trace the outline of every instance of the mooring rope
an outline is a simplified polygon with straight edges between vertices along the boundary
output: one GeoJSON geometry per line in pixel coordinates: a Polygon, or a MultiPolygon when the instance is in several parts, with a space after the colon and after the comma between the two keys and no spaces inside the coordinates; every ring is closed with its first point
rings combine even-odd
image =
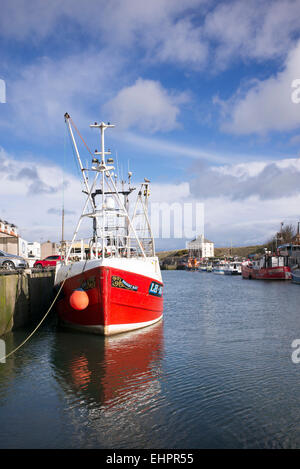
{"type": "Polygon", "coordinates": [[[37,331],[48,315],[53,307],[67,279],[67,276],[63,281],[55,297],[46,313],[43,317],[42,319],[35,328],[23,342],[13,350],[3,357],[0,358],[0,363],[4,361],[7,358],[12,355],[24,345],[34,334],[37,331]]]}

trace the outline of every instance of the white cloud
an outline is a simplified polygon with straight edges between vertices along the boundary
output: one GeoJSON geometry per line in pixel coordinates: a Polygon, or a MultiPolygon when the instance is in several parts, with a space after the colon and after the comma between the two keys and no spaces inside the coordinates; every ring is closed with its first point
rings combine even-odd
{"type": "Polygon", "coordinates": [[[110,90],[113,85],[114,80],[123,64],[122,58],[116,55],[112,57],[106,51],[100,52],[86,51],[78,54],[67,56],[59,60],[43,58],[26,67],[9,80],[9,97],[6,110],[11,119],[2,118],[1,125],[5,127],[10,126],[14,133],[32,138],[32,131],[36,137],[43,136],[57,136],[57,131],[63,128],[63,117],[65,112],[69,112],[71,116],[74,115],[76,122],[85,124],[96,117],[90,114],[91,109],[99,107],[109,95],[110,90]]]}
{"type": "Polygon", "coordinates": [[[187,101],[188,97],[186,93],[172,94],[162,87],[159,82],[151,80],[146,80],[139,78],[134,85],[124,88],[112,99],[104,105],[104,110],[109,115],[111,120],[117,124],[120,129],[127,129],[132,127],[136,127],[142,130],[146,130],[150,133],[173,130],[178,127],[177,118],[180,112],[179,106],[187,101]]]}
{"type": "MultiPolygon", "coordinates": [[[[29,134],[34,127],[36,134],[55,135],[66,111],[78,116],[76,121],[85,122],[94,117],[90,112],[92,107],[99,109],[105,100],[110,100],[114,117],[118,111],[123,126],[136,124],[143,129],[151,124],[155,130],[171,130],[176,128],[180,105],[188,98],[185,93],[172,93],[157,82],[139,79],[134,85],[123,88],[115,98],[111,98],[117,86],[121,87],[135,76],[134,60],[139,57],[139,67],[156,63],[172,63],[178,66],[184,66],[186,71],[203,68],[209,64],[211,70],[228,66],[231,60],[238,58],[259,60],[284,56],[295,41],[298,25],[296,12],[300,4],[300,0],[243,3],[234,1],[212,6],[210,1],[200,0],[156,0],[147,3],[136,0],[113,0],[109,2],[94,0],[88,2],[68,0],[47,2],[32,0],[29,7],[27,0],[16,0],[6,4],[0,16],[0,35],[15,41],[35,41],[35,45],[46,40],[57,41],[67,28],[71,43],[84,32],[85,40],[94,41],[93,49],[55,59],[43,57],[13,74],[8,82],[9,99],[5,109],[6,115],[1,124],[4,128],[8,126],[20,133],[29,134]]],[[[246,92],[237,94],[226,104],[232,119],[223,123],[223,130],[238,133],[261,132],[289,128],[298,124],[298,112],[286,98],[290,92],[288,80],[295,78],[298,55],[293,61],[291,52],[284,71],[264,82],[258,82],[246,92]],[[279,120],[274,117],[274,109],[280,111],[279,120]],[[260,106],[264,98],[267,106],[260,106]],[[257,106],[261,108],[257,119],[257,106]],[[288,113],[287,119],[282,110],[288,113]]]]}
{"type": "Polygon", "coordinates": [[[226,68],[232,60],[240,59],[247,60],[252,59],[261,60],[278,58],[285,55],[295,42],[295,37],[299,32],[298,14],[300,7],[300,0],[263,1],[255,0],[250,2],[233,1],[221,3],[206,16],[204,27],[204,36],[215,43],[215,48],[214,52],[215,60],[214,66],[218,69],[226,68]]]}
{"type": "MultiPolygon", "coordinates": [[[[244,199],[234,200],[226,194],[219,195],[212,189],[203,197],[201,191],[196,195],[189,189],[189,185],[186,181],[177,185],[165,183],[153,185],[153,191],[151,191],[151,201],[163,204],[165,202],[170,205],[175,204],[191,203],[195,206],[200,203],[204,204],[205,227],[204,234],[218,246],[234,246],[262,244],[269,240],[278,230],[282,221],[287,224],[291,223],[295,225],[299,218],[300,194],[298,193],[287,196],[283,194],[281,198],[261,200],[259,196],[254,194],[244,199]]],[[[158,249],[173,249],[185,247],[185,239],[171,238],[167,239],[157,240],[156,244],[158,249]]]]}
{"type": "Polygon", "coordinates": [[[202,35],[202,29],[198,26],[194,26],[190,18],[184,18],[174,22],[170,21],[163,25],[159,25],[156,31],[148,33],[149,38],[147,44],[148,53],[147,57],[151,62],[172,63],[176,65],[185,66],[196,70],[203,68],[206,64],[209,51],[208,43],[202,35]]]}
{"type": "Polygon", "coordinates": [[[256,165],[259,158],[265,159],[265,155],[241,153],[229,152],[217,149],[213,150],[198,145],[191,146],[188,144],[177,143],[177,141],[164,139],[151,136],[151,137],[142,136],[130,131],[121,132],[122,141],[132,144],[136,147],[141,148],[145,152],[158,154],[166,158],[182,157],[183,162],[187,157],[196,160],[206,160],[207,163],[212,164],[224,164],[229,163],[233,160],[235,161],[246,162],[253,161],[256,165]]]}
{"type": "Polygon", "coordinates": [[[182,63],[203,61],[205,51],[199,36],[199,28],[193,26],[189,16],[190,8],[198,8],[203,4],[210,3],[206,0],[187,0],[183,3],[179,0],[153,0],[149,2],[142,2],[138,0],[111,0],[107,2],[100,0],[76,0],[76,3],[72,0],[53,0],[45,4],[44,0],[31,0],[30,6],[26,0],[15,0],[6,5],[0,16],[0,34],[11,39],[19,41],[26,39],[35,42],[47,39],[55,30],[56,38],[64,39],[65,29],[63,25],[68,25],[68,32],[82,32],[93,39],[97,38],[102,47],[113,46],[114,52],[116,48],[129,49],[138,41],[140,46],[144,47],[152,56],[156,55],[167,61],[182,63]]]}
{"type": "Polygon", "coordinates": [[[239,164],[205,168],[195,172],[191,181],[191,193],[209,199],[211,192],[211,188],[214,187],[214,195],[217,197],[222,196],[232,200],[245,200],[253,196],[257,197],[261,200],[274,200],[296,195],[300,193],[299,181],[300,171],[300,161],[297,159],[285,159],[280,161],[256,162],[251,162],[239,164]]]}
{"type": "MultiPolygon", "coordinates": [[[[151,195],[151,202],[165,202],[170,205],[178,203],[182,205],[186,203],[203,203],[205,218],[205,235],[219,246],[240,245],[260,244],[269,240],[279,228],[281,222],[296,224],[299,219],[300,191],[297,183],[300,171],[300,163],[298,159],[284,159],[273,163],[262,161],[243,163],[232,165],[214,166],[201,174],[201,180],[196,180],[196,184],[187,181],[183,181],[177,185],[169,183],[153,184],[151,195]],[[262,198],[263,187],[254,187],[250,179],[258,180],[271,165],[276,165],[278,172],[278,179],[271,181],[271,187],[266,179],[266,184],[270,190],[273,183],[273,192],[262,198]],[[244,186],[245,192],[242,197],[233,197],[239,191],[239,187],[244,186]],[[227,177],[231,177],[226,187],[222,187],[222,180],[227,177]],[[294,181],[285,178],[287,171],[295,176],[294,181]],[[289,191],[280,186],[281,182],[285,186],[290,184],[289,191]],[[248,184],[252,190],[247,194],[248,184]]],[[[157,242],[157,246],[162,249],[185,247],[185,241],[172,239],[157,242]]],[[[260,184],[266,178],[266,174],[261,179],[260,184]]]]}
{"type": "Polygon", "coordinates": [[[171,204],[175,202],[181,202],[188,201],[190,197],[190,191],[189,182],[184,181],[180,183],[162,183],[164,184],[155,183],[151,184],[151,203],[159,203],[162,201],[165,203],[171,204]]]}
{"type": "Polygon", "coordinates": [[[238,134],[248,134],[252,133],[265,134],[271,131],[291,131],[300,126],[300,106],[292,102],[292,93],[294,90],[291,85],[295,79],[300,77],[300,41],[297,46],[290,52],[282,70],[275,75],[265,80],[255,82],[246,93],[237,92],[229,101],[222,103],[226,116],[221,126],[222,130],[238,134]]]}
{"type": "MultiPolygon", "coordinates": [[[[21,236],[29,241],[39,241],[42,237],[44,241],[48,239],[58,240],[60,236],[61,224],[60,217],[49,214],[49,210],[54,209],[61,213],[62,201],[62,192],[63,175],[60,167],[38,162],[32,159],[26,159],[18,160],[0,148],[0,219],[4,218],[18,226],[21,232],[21,236]]],[[[69,216],[70,223],[66,224],[66,235],[70,238],[84,201],[79,180],[70,174],[64,176],[65,183],[64,196],[66,209],[75,213],[69,216]]]]}
{"type": "Polygon", "coordinates": [[[27,0],[14,0],[5,4],[1,11],[0,22],[2,35],[16,39],[44,37],[48,36],[61,20],[72,20],[77,27],[89,28],[93,35],[101,30],[107,41],[118,43],[130,43],[135,40],[136,34],[160,22],[171,18],[175,18],[184,13],[187,8],[192,8],[207,2],[203,0],[187,0],[183,3],[179,0],[154,0],[146,3],[139,0],[111,0],[107,2],[103,0],[75,0],[63,0],[53,0],[47,3],[43,0],[31,0],[29,5],[27,0]],[[12,23],[17,29],[11,27],[12,23]]]}
{"type": "Polygon", "coordinates": [[[73,34],[84,33],[85,37],[94,40],[101,48],[111,46],[114,51],[119,49],[132,51],[134,45],[143,49],[143,56],[150,59],[198,69],[206,64],[214,64],[213,69],[225,68],[235,58],[263,60],[281,57],[291,48],[299,31],[298,24],[298,14],[300,7],[300,0],[277,0],[269,1],[253,0],[249,2],[233,1],[216,3],[210,0],[155,0],[146,3],[139,0],[111,0],[107,3],[103,0],[63,0],[53,0],[49,3],[42,0],[14,0],[2,6],[0,18],[0,35],[15,41],[29,41],[36,44],[40,41],[51,40],[63,41],[73,34]]]}
{"type": "MultiPolygon", "coordinates": [[[[188,181],[183,180],[179,183],[155,183],[151,185],[151,195],[150,202],[171,204],[178,203],[204,203],[205,213],[206,235],[219,245],[229,245],[232,239],[234,245],[245,244],[252,244],[264,242],[277,230],[281,221],[288,223],[297,221],[299,217],[300,196],[299,191],[292,193],[282,192],[280,197],[275,198],[261,199],[258,194],[253,193],[248,197],[234,200],[225,193],[218,193],[216,185],[211,184],[210,190],[206,193],[199,186],[199,190],[196,194],[188,181]]],[[[21,231],[21,236],[29,241],[38,240],[59,240],[61,227],[60,213],[62,204],[62,171],[60,167],[39,162],[28,158],[18,161],[1,148],[0,153],[0,217],[18,225],[21,231]]],[[[85,198],[82,194],[79,180],[70,173],[63,177],[67,183],[64,192],[66,215],[67,222],[65,226],[66,237],[70,239],[84,204],[85,198]]],[[[221,175],[230,174],[243,179],[245,186],[250,177],[261,174],[261,162],[239,165],[227,166],[217,170],[221,175]]],[[[287,168],[292,169],[299,174],[299,160],[281,160],[277,165],[283,170],[287,168]]],[[[168,246],[181,247],[180,240],[171,240],[168,246]]],[[[86,225],[83,233],[90,233],[90,226],[86,225]]]]}
{"type": "Polygon", "coordinates": [[[281,221],[295,224],[299,219],[300,190],[299,186],[300,164],[299,159],[284,159],[276,162],[264,161],[251,162],[211,167],[198,171],[190,182],[190,199],[204,202],[205,210],[205,222],[207,236],[211,238],[220,246],[230,245],[231,241],[235,245],[246,245],[264,243],[278,230],[281,221]]]}
{"type": "Polygon", "coordinates": [[[245,200],[237,200],[233,201],[229,198],[225,197],[213,197],[213,193],[211,198],[205,200],[206,227],[207,235],[219,246],[229,246],[231,242],[234,246],[243,245],[260,244],[269,240],[279,229],[281,221],[295,224],[299,219],[299,214],[300,194],[275,200],[262,200],[256,196],[252,196],[245,200]]]}

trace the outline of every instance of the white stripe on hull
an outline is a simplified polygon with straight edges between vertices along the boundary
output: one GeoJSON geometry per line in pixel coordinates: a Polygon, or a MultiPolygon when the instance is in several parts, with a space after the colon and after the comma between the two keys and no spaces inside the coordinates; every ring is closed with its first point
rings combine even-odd
{"type": "Polygon", "coordinates": [[[109,325],[105,326],[101,325],[82,325],[76,324],[61,320],[62,325],[84,332],[99,334],[107,336],[118,334],[130,331],[149,326],[161,320],[163,316],[163,315],[153,320],[145,322],[138,323],[120,324],[109,325]]]}
{"type": "Polygon", "coordinates": [[[58,263],[56,267],[55,281],[55,285],[59,284],[66,278],[70,278],[92,269],[103,266],[104,267],[110,267],[145,276],[157,281],[162,282],[161,272],[160,269],[158,257],[149,257],[147,258],[115,258],[95,259],[75,262],[71,264],[66,265],[58,263]]]}

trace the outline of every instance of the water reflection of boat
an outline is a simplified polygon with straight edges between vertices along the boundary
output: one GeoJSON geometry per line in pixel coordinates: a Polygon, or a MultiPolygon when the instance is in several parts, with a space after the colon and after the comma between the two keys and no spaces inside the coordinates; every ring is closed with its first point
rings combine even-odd
{"type": "Polygon", "coordinates": [[[107,337],[101,337],[59,330],[56,335],[52,359],[55,369],[57,379],[61,384],[66,394],[76,395],[84,398],[91,402],[106,406],[113,407],[126,401],[126,406],[131,402],[133,406],[147,400],[160,392],[160,384],[158,379],[163,351],[163,323],[158,323],[153,326],[117,336],[107,337]]]}

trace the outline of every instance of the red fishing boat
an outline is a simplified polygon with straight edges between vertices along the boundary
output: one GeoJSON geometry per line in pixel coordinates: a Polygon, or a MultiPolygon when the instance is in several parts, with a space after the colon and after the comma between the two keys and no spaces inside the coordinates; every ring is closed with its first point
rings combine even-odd
{"type": "Polygon", "coordinates": [[[277,256],[269,254],[266,254],[257,260],[248,260],[242,263],[242,277],[246,279],[276,280],[291,280],[292,276],[291,273],[291,269],[288,265],[288,259],[283,256],[277,256]]]}
{"type": "Polygon", "coordinates": [[[73,126],[78,132],[69,115],[65,113],[65,119],[73,144],[76,156],[83,176],[86,198],[84,208],[76,227],[71,243],[65,245],[64,261],[56,266],[55,285],[57,289],[63,287],[57,303],[57,308],[60,319],[65,324],[82,330],[109,335],[136,329],[150,325],[160,320],[163,314],[163,286],[159,263],[155,253],[154,241],[148,216],[149,180],[145,179],[138,192],[133,211],[129,212],[129,199],[135,188],[131,186],[132,173],[128,171],[128,181],[118,181],[110,151],[105,151],[104,142],[104,131],[115,126],[110,124],[96,123],[90,126],[101,131],[101,151],[92,154],[92,164],[90,168],[83,167],[74,135],[73,126]],[[80,251],[77,242],[82,221],[87,218],[92,220],[92,233],[88,240],[82,238],[80,251]]]}

